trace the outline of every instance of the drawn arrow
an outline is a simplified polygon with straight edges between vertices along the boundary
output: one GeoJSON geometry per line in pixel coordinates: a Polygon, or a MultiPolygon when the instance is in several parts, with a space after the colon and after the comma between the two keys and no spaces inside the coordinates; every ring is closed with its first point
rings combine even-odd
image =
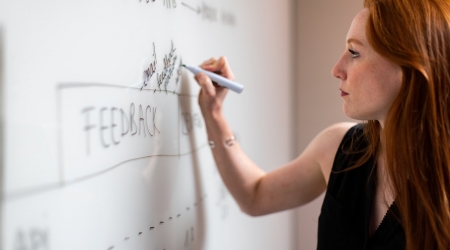
{"type": "Polygon", "coordinates": [[[195,8],[183,2],[182,1],[182,5],[183,5],[188,8],[192,10],[198,14],[202,13],[201,12],[201,8],[199,7],[195,8]]]}

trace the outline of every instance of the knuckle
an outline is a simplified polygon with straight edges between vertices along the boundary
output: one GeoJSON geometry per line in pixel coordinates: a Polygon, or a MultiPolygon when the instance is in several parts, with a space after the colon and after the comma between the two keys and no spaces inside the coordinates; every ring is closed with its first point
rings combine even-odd
{"type": "Polygon", "coordinates": [[[229,62],[228,61],[226,56],[221,56],[219,60],[225,63],[229,62]]]}

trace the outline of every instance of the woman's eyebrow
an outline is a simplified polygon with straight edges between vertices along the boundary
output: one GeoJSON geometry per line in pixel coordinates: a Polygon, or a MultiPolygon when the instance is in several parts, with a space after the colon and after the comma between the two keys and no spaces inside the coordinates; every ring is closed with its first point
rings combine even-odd
{"type": "Polygon", "coordinates": [[[347,44],[353,43],[363,46],[363,43],[359,40],[355,38],[350,38],[347,40],[347,44]]]}

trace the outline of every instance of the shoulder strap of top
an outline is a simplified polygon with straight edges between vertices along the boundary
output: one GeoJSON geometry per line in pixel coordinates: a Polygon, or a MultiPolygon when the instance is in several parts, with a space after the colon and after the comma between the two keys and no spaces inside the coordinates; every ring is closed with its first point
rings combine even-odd
{"type": "Polygon", "coordinates": [[[368,145],[368,143],[363,133],[363,124],[357,124],[349,129],[342,140],[336,153],[333,165],[332,171],[336,172],[344,170],[347,167],[351,167],[363,154],[368,145]]]}

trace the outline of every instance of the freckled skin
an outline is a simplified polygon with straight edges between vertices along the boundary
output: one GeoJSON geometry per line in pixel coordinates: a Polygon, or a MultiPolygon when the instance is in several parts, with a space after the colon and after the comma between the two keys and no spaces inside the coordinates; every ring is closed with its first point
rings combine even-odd
{"type": "Polygon", "coordinates": [[[383,123],[388,111],[399,92],[402,80],[402,72],[400,66],[389,61],[374,51],[367,40],[365,32],[366,22],[369,12],[366,8],[356,16],[351,25],[347,37],[346,50],[332,70],[332,75],[341,80],[340,89],[349,94],[343,97],[344,102],[343,107],[344,112],[348,117],[359,120],[377,120],[383,123]],[[349,49],[356,53],[352,54],[349,49]]]}
{"type": "MultiPolygon", "coordinates": [[[[375,52],[367,40],[365,29],[369,11],[364,8],[354,19],[347,35],[347,39],[346,50],[332,70],[333,75],[341,80],[340,87],[341,91],[348,93],[342,96],[344,101],[343,106],[344,113],[349,117],[360,120],[378,120],[383,128],[385,119],[389,110],[398,94],[400,90],[402,82],[402,72],[400,66],[394,64],[375,52]]],[[[387,204],[391,204],[394,200],[392,192],[385,184],[385,180],[381,178],[376,187],[373,208],[371,215],[369,233],[373,234],[388,210],[387,204]]],[[[377,176],[384,176],[385,166],[385,154],[381,152],[377,160],[377,176]]]]}

